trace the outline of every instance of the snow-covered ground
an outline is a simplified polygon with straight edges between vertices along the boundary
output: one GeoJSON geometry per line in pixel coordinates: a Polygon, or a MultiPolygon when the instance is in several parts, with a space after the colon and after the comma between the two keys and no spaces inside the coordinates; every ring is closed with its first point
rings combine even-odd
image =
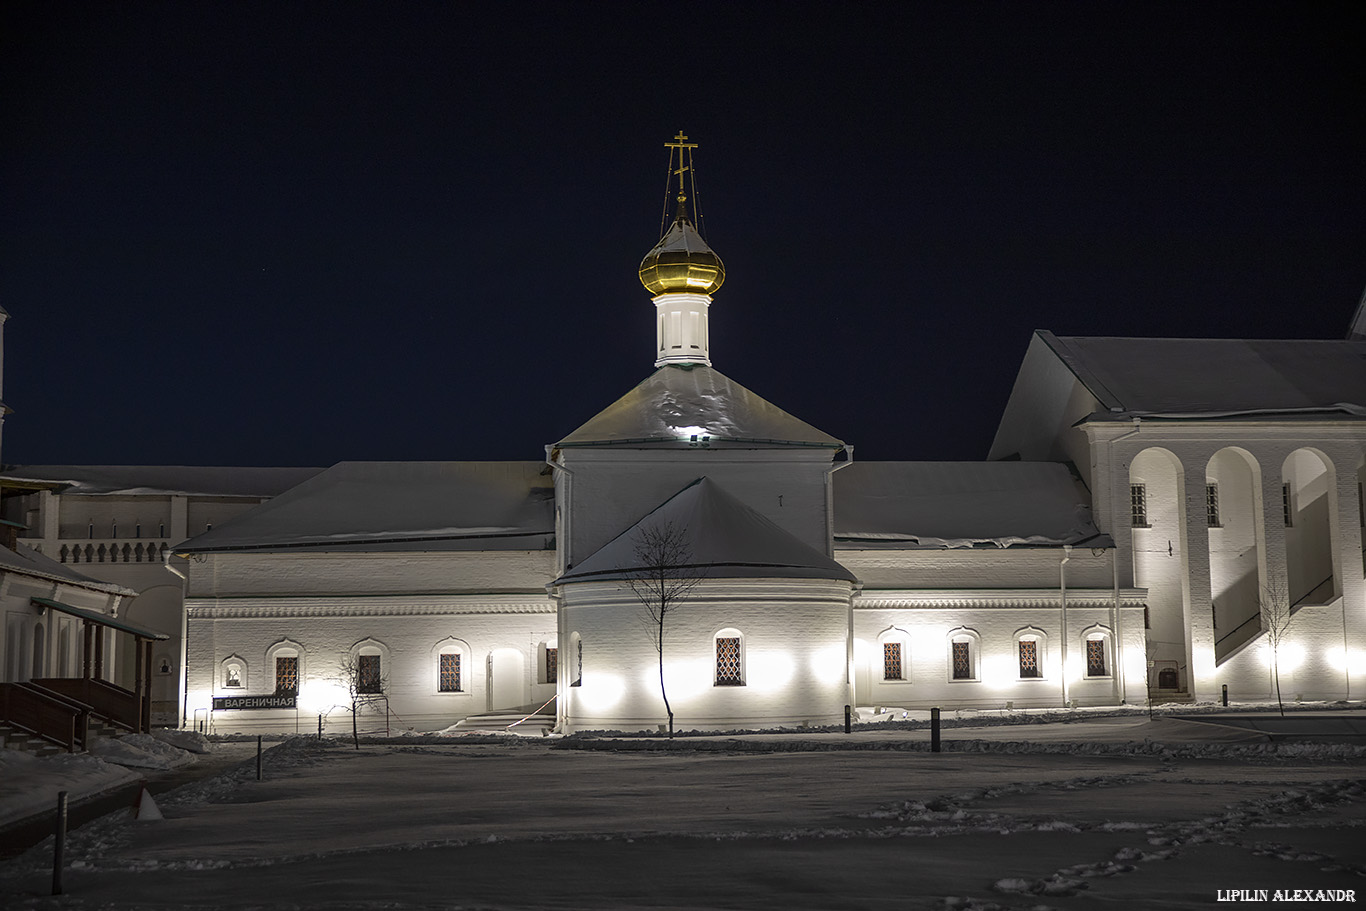
{"type": "Polygon", "coordinates": [[[252,764],[158,797],[165,821],[133,823],[123,812],[73,831],[67,846],[66,896],[50,898],[51,842],[0,865],[0,906],[7,908],[694,908],[1205,907],[1224,889],[1350,890],[1366,901],[1366,747],[1338,744],[1272,744],[1254,732],[1204,732],[1205,725],[1141,717],[945,732],[946,753],[928,753],[923,730],[691,739],[673,743],[583,738],[413,738],[405,743],[369,744],[289,739],[266,753],[265,780],[257,782],[252,764]]]}

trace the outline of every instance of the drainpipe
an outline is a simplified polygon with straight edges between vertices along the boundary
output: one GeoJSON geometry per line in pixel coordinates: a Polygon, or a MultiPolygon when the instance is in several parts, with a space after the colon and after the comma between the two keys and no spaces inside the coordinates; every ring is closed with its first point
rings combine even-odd
{"type": "MultiPolygon", "coordinates": [[[[834,557],[833,535],[834,531],[833,473],[854,463],[854,447],[845,443],[843,450],[846,457],[844,462],[834,463],[826,470],[825,486],[826,502],[827,539],[829,543],[831,559],[834,557]]],[[[853,592],[851,590],[847,619],[846,652],[846,675],[847,703],[852,706],[856,705],[854,658],[854,625],[852,609],[853,592]]]]}
{"type": "Polygon", "coordinates": [[[163,559],[163,567],[182,579],[182,606],[180,617],[179,680],[180,691],[182,700],[182,713],[181,728],[185,727],[188,723],[188,624],[187,611],[184,606],[184,601],[188,591],[188,577],[170,564],[174,554],[169,547],[163,559]]]}
{"type": "Polygon", "coordinates": [[[1127,700],[1126,682],[1124,676],[1124,643],[1122,625],[1122,608],[1120,594],[1118,563],[1119,550],[1117,545],[1112,548],[1113,597],[1113,609],[1114,615],[1111,628],[1114,632],[1114,640],[1115,644],[1114,693],[1117,702],[1124,704],[1127,700]]]}
{"type": "Polygon", "coordinates": [[[572,554],[570,550],[570,543],[572,539],[572,510],[569,502],[574,472],[553,458],[553,445],[548,443],[545,447],[546,456],[545,461],[551,468],[564,474],[566,481],[564,508],[558,510],[557,549],[562,549],[559,569],[561,573],[572,566],[572,554]]]}
{"type": "Polygon", "coordinates": [[[1067,619],[1067,600],[1066,565],[1070,560],[1072,545],[1064,545],[1064,554],[1060,561],[1059,569],[1060,573],[1061,649],[1062,673],[1062,691],[1064,708],[1069,706],[1069,693],[1067,663],[1068,641],[1069,635],[1067,619]]]}
{"type": "MultiPolygon", "coordinates": [[[[557,638],[555,643],[570,660],[557,662],[556,731],[562,733],[566,730],[571,696],[565,679],[572,672],[570,663],[575,657],[568,655],[569,642],[564,619],[562,589],[546,586],[547,595],[556,603],[557,638]]],[[[573,471],[553,459],[553,445],[547,444],[545,448],[545,461],[553,470],[563,473],[566,483],[563,509],[557,508],[556,546],[559,553],[559,569],[561,573],[570,566],[570,550],[572,511],[569,507],[573,471]]]]}

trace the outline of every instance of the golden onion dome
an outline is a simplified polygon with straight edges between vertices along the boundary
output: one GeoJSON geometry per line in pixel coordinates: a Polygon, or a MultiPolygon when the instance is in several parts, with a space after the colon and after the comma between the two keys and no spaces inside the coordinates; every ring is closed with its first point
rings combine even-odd
{"type": "Polygon", "coordinates": [[[689,292],[708,295],[716,291],[724,282],[725,272],[721,259],[706,243],[685,215],[680,214],[657,244],[642,260],[639,270],[639,277],[645,288],[654,295],[672,292],[689,292]]]}

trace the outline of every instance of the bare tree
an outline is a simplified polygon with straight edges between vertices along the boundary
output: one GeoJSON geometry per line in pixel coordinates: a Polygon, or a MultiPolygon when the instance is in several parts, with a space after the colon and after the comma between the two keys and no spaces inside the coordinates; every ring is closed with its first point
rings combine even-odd
{"type": "Polygon", "coordinates": [[[1287,587],[1282,580],[1276,579],[1269,582],[1262,587],[1259,606],[1263,625],[1271,651],[1271,665],[1278,705],[1281,716],[1285,715],[1279,679],[1279,649],[1284,641],[1290,625],[1292,614],[1287,587]]]}
{"type": "Polygon", "coordinates": [[[658,655],[660,688],[668,719],[668,736],[674,737],[674,714],[668,700],[664,672],[664,650],[667,619],[703,579],[706,573],[692,565],[692,551],[687,539],[686,529],[668,521],[638,529],[633,542],[634,555],[639,568],[628,576],[626,582],[646,611],[646,626],[658,655]]]}
{"type": "Polygon", "coordinates": [[[358,730],[358,714],[362,706],[369,703],[371,697],[383,694],[387,686],[387,675],[383,674],[378,655],[366,656],[353,651],[348,651],[341,654],[339,665],[342,683],[347,689],[352,719],[354,748],[359,749],[358,730]]]}

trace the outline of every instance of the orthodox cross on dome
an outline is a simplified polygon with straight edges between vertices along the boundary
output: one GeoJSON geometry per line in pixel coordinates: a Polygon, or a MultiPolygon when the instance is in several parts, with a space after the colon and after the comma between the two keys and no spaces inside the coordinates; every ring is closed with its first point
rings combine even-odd
{"type": "Polygon", "coordinates": [[[665,147],[669,149],[668,175],[660,233],[664,234],[669,222],[668,211],[669,195],[673,187],[673,176],[678,178],[677,189],[675,219],[687,220],[686,207],[689,188],[694,201],[693,205],[700,227],[700,214],[698,207],[695,180],[695,172],[692,159],[692,150],[698,147],[697,143],[689,142],[689,137],[680,130],[671,142],[666,142],[665,147]]]}

